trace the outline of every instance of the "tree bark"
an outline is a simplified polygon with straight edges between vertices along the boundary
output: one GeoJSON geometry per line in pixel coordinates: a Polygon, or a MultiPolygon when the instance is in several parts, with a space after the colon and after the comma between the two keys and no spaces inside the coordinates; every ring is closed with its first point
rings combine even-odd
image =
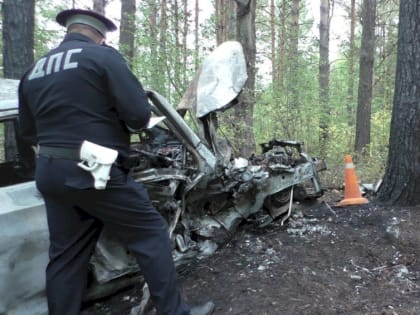
{"type": "Polygon", "coordinates": [[[290,92],[290,100],[287,105],[288,109],[287,114],[287,128],[286,133],[288,138],[292,139],[296,137],[297,126],[300,122],[300,99],[298,86],[299,52],[299,36],[300,28],[299,24],[300,14],[300,0],[292,0],[291,4],[290,21],[289,28],[290,26],[290,35],[288,43],[289,44],[286,63],[288,63],[288,67],[287,76],[290,78],[287,84],[287,88],[290,92]]]}
{"type": "Polygon", "coordinates": [[[278,89],[281,94],[284,89],[284,74],[286,55],[286,35],[287,5],[286,0],[282,0],[281,4],[280,13],[279,20],[280,18],[280,27],[278,39],[278,51],[279,49],[278,56],[278,89]]]}
{"type": "Polygon", "coordinates": [[[159,31],[157,23],[158,17],[158,5],[156,4],[156,0],[147,0],[146,4],[148,7],[147,9],[149,13],[148,20],[148,27],[147,32],[150,45],[150,49],[151,69],[153,69],[148,76],[150,76],[149,80],[152,87],[158,91],[163,91],[163,78],[160,74],[163,70],[159,55],[159,31]]]}
{"type": "Polygon", "coordinates": [[[188,75],[187,71],[188,57],[188,45],[187,41],[188,37],[190,22],[189,20],[191,15],[190,11],[188,9],[188,2],[187,0],[183,0],[183,5],[184,19],[182,35],[182,52],[181,50],[182,58],[182,86],[183,88],[188,86],[188,75]]]}
{"type": "Polygon", "coordinates": [[[256,8],[256,0],[235,0],[237,4],[237,31],[238,39],[243,47],[247,65],[248,78],[243,91],[239,97],[239,103],[235,107],[235,120],[237,124],[234,131],[235,137],[236,147],[240,156],[248,157],[255,152],[255,140],[253,130],[253,111],[255,100],[255,80],[256,70],[255,66],[256,56],[256,32],[255,28],[256,8]]]}
{"type": "Polygon", "coordinates": [[[359,77],[358,100],[356,123],[355,150],[360,154],[365,154],[364,149],[370,144],[371,118],[371,105],[372,99],[373,77],[374,58],[375,36],[376,4],[376,0],[363,0],[363,20],[361,49],[360,56],[359,77]]]}
{"type": "Polygon", "coordinates": [[[108,0],[93,0],[93,10],[103,15],[105,14],[105,8],[107,4],[108,0]]]}
{"type": "Polygon", "coordinates": [[[120,35],[120,40],[119,38],[120,46],[120,50],[123,55],[126,59],[128,63],[131,68],[133,67],[134,51],[135,33],[136,25],[135,21],[136,11],[136,0],[121,0],[121,12],[120,35]]]}
{"type": "Polygon", "coordinates": [[[195,57],[194,55],[195,66],[195,70],[196,72],[199,68],[199,0],[195,0],[195,6],[194,13],[195,11],[194,18],[194,51],[195,57]]]}
{"type": "MultiPolygon", "coordinates": [[[[167,44],[168,22],[167,6],[168,0],[161,0],[160,3],[160,10],[159,33],[159,61],[160,65],[159,68],[166,74],[167,78],[171,78],[170,70],[168,67],[168,53],[167,44]]],[[[163,95],[165,95],[170,99],[170,90],[168,86],[162,86],[162,90],[163,95]]]]}
{"type": "Polygon", "coordinates": [[[225,0],[215,0],[215,9],[216,31],[216,44],[218,45],[228,40],[234,40],[236,37],[236,18],[235,12],[236,14],[236,8],[235,1],[225,0]]]}
{"type": "Polygon", "coordinates": [[[273,86],[276,86],[278,81],[277,66],[277,60],[276,39],[276,11],[275,0],[270,0],[270,20],[271,50],[271,54],[272,82],[273,86]]]}
{"type": "Polygon", "coordinates": [[[216,44],[219,45],[224,41],[224,29],[225,27],[223,23],[224,22],[223,18],[224,4],[224,0],[215,0],[215,9],[216,29],[216,44]]]}
{"type": "Polygon", "coordinates": [[[182,66],[181,57],[181,50],[180,21],[181,17],[179,5],[178,0],[172,0],[172,9],[173,11],[172,18],[174,33],[174,37],[175,45],[174,49],[172,53],[173,55],[174,61],[172,65],[173,69],[173,81],[177,83],[173,85],[177,91],[182,84],[181,79],[182,66]]]}
{"type": "Polygon", "coordinates": [[[24,72],[31,64],[34,60],[34,55],[33,51],[34,43],[34,0],[4,0],[2,5],[3,21],[3,56],[4,78],[20,79],[24,72]]]}
{"type": "Polygon", "coordinates": [[[237,6],[235,1],[228,1],[227,4],[227,40],[236,40],[237,36],[237,19],[236,14],[237,10],[237,6]]]}
{"type": "Polygon", "coordinates": [[[400,8],[397,61],[397,65],[391,125],[388,161],[382,185],[379,190],[376,201],[383,204],[406,206],[420,205],[420,98],[420,6],[418,0],[406,0],[400,2],[400,8]]]}
{"type": "Polygon", "coordinates": [[[354,75],[355,69],[354,71],[355,49],[355,33],[356,17],[356,13],[355,0],[351,0],[350,15],[350,37],[349,42],[350,48],[348,60],[349,64],[349,76],[347,98],[348,125],[351,126],[354,124],[354,119],[353,115],[354,109],[354,75]]]}
{"type": "Polygon", "coordinates": [[[320,34],[320,41],[319,52],[320,56],[319,67],[319,102],[321,106],[321,112],[319,125],[320,129],[320,139],[319,144],[321,153],[325,154],[329,137],[329,130],[331,110],[329,103],[329,74],[330,70],[329,59],[329,44],[330,22],[330,0],[320,0],[320,26],[319,30],[320,34]]]}
{"type": "MultiPolygon", "coordinates": [[[[15,79],[19,79],[34,60],[34,55],[33,51],[34,45],[34,26],[35,0],[4,0],[2,4],[3,26],[3,73],[5,78],[15,79]]],[[[16,146],[16,140],[15,129],[12,123],[5,122],[5,134],[4,151],[6,160],[14,160],[18,153],[16,146]]]]}

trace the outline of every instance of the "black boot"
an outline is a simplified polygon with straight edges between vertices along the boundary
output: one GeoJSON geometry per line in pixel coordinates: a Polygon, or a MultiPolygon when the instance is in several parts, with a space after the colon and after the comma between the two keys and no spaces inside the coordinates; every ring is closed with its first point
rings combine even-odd
{"type": "Polygon", "coordinates": [[[212,314],[213,310],[214,310],[215,306],[213,302],[210,301],[206,303],[201,305],[196,306],[192,306],[190,311],[190,315],[208,315],[212,314]]]}

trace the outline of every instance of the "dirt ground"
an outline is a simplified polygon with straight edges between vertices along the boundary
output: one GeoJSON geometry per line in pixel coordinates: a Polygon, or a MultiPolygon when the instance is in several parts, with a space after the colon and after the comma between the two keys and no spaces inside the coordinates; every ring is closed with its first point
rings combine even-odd
{"type": "MultiPolygon", "coordinates": [[[[199,303],[211,299],[216,303],[215,315],[242,315],[253,314],[262,315],[295,314],[299,315],[358,314],[409,315],[420,314],[420,230],[420,208],[389,208],[377,206],[373,201],[366,205],[341,208],[335,207],[335,202],[341,197],[331,192],[311,205],[295,205],[293,215],[281,226],[281,218],[264,227],[259,227],[255,221],[245,222],[229,242],[217,250],[215,254],[203,260],[195,262],[180,271],[179,279],[186,299],[191,303],[199,303]]],[[[121,315],[130,314],[130,308],[138,303],[141,290],[141,286],[129,288],[107,299],[88,306],[82,315],[116,314],[121,315]]]]}

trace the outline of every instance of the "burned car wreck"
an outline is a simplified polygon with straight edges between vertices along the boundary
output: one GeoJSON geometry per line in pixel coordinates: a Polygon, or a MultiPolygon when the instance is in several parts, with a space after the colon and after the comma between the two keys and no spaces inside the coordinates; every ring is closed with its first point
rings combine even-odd
{"type": "MultiPolygon", "coordinates": [[[[242,221],[253,219],[263,226],[278,218],[284,222],[290,214],[292,199],[306,200],[319,197],[323,193],[317,173],[325,168],[324,161],[313,158],[303,151],[303,143],[292,141],[273,139],[261,145],[261,153],[248,158],[234,156],[228,140],[218,139],[215,120],[219,112],[234,104],[246,81],[246,65],[241,45],[236,42],[225,42],[207,57],[180,104],[176,110],[160,93],[151,90],[147,91],[154,115],[148,128],[132,135],[131,152],[132,165],[131,170],[133,177],[147,188],[155,206],[168,222],[170,236],[173,242],[173,254],[177,268],[181,267],[194,260],[210,255],[233,234],[242,221]],[[192,113],[191,119],[185,119],[186,111],[192,113]]],[[[21,162],[22,152],[27,152],[16,133],[18,153],[12,161],[5,161],[0,167],[3,178],[0,189],[0,276],[3,280],[0,284],[0,314],[46,314],[44,270],[48,260],[48,232],[42,199],[29,175],[28,165],[21,162]],[[11,178],[9,174],[14,173],[14,180],[5,180],[4,176],[11,178]]],[[[142,278],[134,259],[117,240],[111,238],[104,229],[91,260],[90,279],[86,300],[91,300],[108,295],[142,278]]],[[[11,94],[3,95],[0,104],[0,122],[9,121],[17,125],[16,82],[5,80],[4,84],[12,85],[11,94]]]]}

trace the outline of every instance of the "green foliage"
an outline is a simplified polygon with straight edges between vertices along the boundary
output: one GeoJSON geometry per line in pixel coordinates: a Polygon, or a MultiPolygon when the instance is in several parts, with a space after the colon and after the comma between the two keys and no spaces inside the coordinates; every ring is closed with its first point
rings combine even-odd
{"type": "MultiPolygon", "coordinates": [[[[273,138],[301,141],[305,142],[305,150],[314,156],[326,159],[329,169],[321,174],[323,182],[328,186],[341,186],[343,179],[344,163],[343,159],[346,154],[351,154],[356,162],[359,179],[364,182],[374,182],[382,176],[387,157],[390,119],[393,98],[398,17],[398,5],[394,2],[378,1],[377,36],[375,54],[374,83],[371,126],[371,143],[366,149],[365,155],[357,157],[353,150],[355,134],[355,121],[357,102],[357,83],[360,39],[360,19],[356,19],[356,50],[354,58],[354,77],[351,81],[349,75],[349,45],[348,34],[349,24],[344,26],[339,55],[330,65],[329,93],[328,103],[331,113],[322,112],[318,86],[319,64],[319,55],[318,30],[311,13],[313,7],[311,1],[301,1],[301,7],[299,25],[299,50],[297,55],[290,55],[290,51],[285,52],[285,58],[281,82],[272,82],[271,73],[271,34],[268,2],[257,2],[256,22],[257,34],[257,77],[256,84],[253,128],[257,145],[273,138]],[[319,151],[319,124],[326,116],[330,122],[327,146],[324,153],[319,151]],[[350,82],[353,82],[353,95],[348,95],[350,82]]],[[[172,12],[172,2],[168,4],[166,22],[167,28],[162,28],[163,18],[160,9],[160,2],[156,0],[147,0],[137,7],[136,18],[137,29],[135,43],[135,56],[133,62],[133,70],[145,87],[155,90],[166,97],[175,107],[195,74],[197,65],[211,52],[215,44],[215,17],[213,13],[200,21],[199,36],[199,56],[195,54],[194,42],[193,7],[188,8],[192,12],[184,12],[180,6],[177,17],[172,12]],[[188,48],[182,50],[176,38],[176,25],[182,29],[184,18],[189,18],[188,48]],[[150,19],[155,14],[155,25],[150,19]]],[[[36,5],[36,18],[35,51],[37,57],[56,44],[63,34],[62,29],[55,24],[54,18],[57,11],[68,6],[67,1],[37,0],[36,5]]],[[[290,1],[286,1],[286,38],[279,38],[281,24],[279,19],[283,1],[276,0],[276,40],[285,42],[288,51],[292,39],[290,27],[290,1]]],[[[234,108],[218,114],[220,125],[218,135],[231,140],[234,134],[232,120],[234,108]]],[[[187,118],[188,124],[195,126],[192,118],[187,118]]],[[[277,54],[280,43],[276,43],[277,54]]]]}
{"type": "MultiPolygon", "coordinates": [[[[343,40],[340,47],[341,55],[331,65],[329,85],[329,104],[331,109],[330,118],[331,125],[327,148],[325,152],[318,152],[318,123],[323,113],[319,111],[317,55],[318,44],[314,42],[306,46],[299,62],[299,78],[298,82],[300,94],[299,99],[302,107],[299,120],[296,120],[297,136],[306,143],[306,149],[309,153],[326,159],[329,169],[321,175],[327,186],[340,186],[343,179],[343,159],[345,154],[353,155],[360,171],[359,179],[364,182],[374,182],[382,177],[387,159],[388,148],[389,128],[393,95],[395,70],[398,6],[394,3],[380,2],[378,12],[378,19],[380,23],[381,31],[376,43],[371,126],[371,143],[365,150],[365,155],[359,157],[353,152],[355,133],[355,126],[357,99],[359,50],[357,50],[360,34],[356,31],[356,53],[354,61],[353,95],[349,96],[348,92],[350,79],[349,74],[349,50],[348,41],[343,40]]],[[[255,129],[258,140],[262,136],[278,133],[278,126],[283,126],[287,122],[285,113],[289,90],[282,91],[280,111],[272,90],[264,90],[264,97],[258,97],[258,103],[264,104],[264,110],[256,109],[256,116],[278,113],[279,120],[272,130],[265,128],[262,134],[261,122],[264,118],[255,118],[255,129]]],[[[286,81],[290,81],[287,72],[286,81]]]]}
{"type": "MultiPolygon", "coordinates": [[[[272,138],[277,138],[304,141],[306,151],[313,155],[325,159],[329,168],[321,174],[322,182],[328,187],[338,187],[342,185],[344,168],[344,156],[350,153],[358,164],[360,182],[376,182],[382,177],[387,159],[389,131],[393,89],[393,75],[381,76],[385,68],[389,73],[393,73],[395,54],[395,50],[390,50],[386,59],[376,64],[375,73],[376,82],[372,104],[371,135],[371,143],[366,149],[366,154],[358,157],[354,151],[355,123],[349,125],[349,115],[354,123],[357,103],[357,77],[354,82],[354,95],[350,99],[348,95],[349,76],[348,71],[348,60],[344,55],[332,64],[330,75],[329,104],[331,109],[330,118],[331,123],[327,148],[325,152],[320,152],[318,143],[319,127],[319,121],[322,117],[319,104],[318,77],[318,62],[316,52],[312,47],[308,47],[307,52],[302,55],[298,63],[299,67],[292,73],[299,78],[295,81],[299,88],[299,100],[300,110],[294,121],[290,121],[291,111],[296,110],[288,107],[291,92],[289,82],[285,82],[286,89],[280,90],[270,85],[257,94],[257,100],[254,113],[254,130],[257,143],[264,142],[272,138]],[[349,114],[349,105],[352,110],[349,114]],[[313,53],[309,53],[312,49],[313,53]]],[[[355,62],[355,74],[358,74],[358,58],[355,62]]]]}
{"type": "Polygon", "coordinates": [[[35,60],[43,55],[49,50],[57,45],[62,38],[65,32],[63,28],[58,25],[55,21],[55,17],[58,12],[66,8],[65,1],[37,0],[35,3],[35,25],[34,44],[35,60]]]}
{"type": "Polygon", "coordinates": [[[183,12],[181,6],[176,17],[172,14],[170,5],[168,5],[166,19],[161,16],[160,7],[155,1],[150,0],[145,4],[138,7],[137,15],[136,19],[139,32],[136,33],[136,50],[134,62],[134,71],[142,82],[144,86],[154,89],[167,98],[174,105],[178,104],[195,72],[195,66],[196,62],[193,50],[190,45],[186,48],[185,52],[179,44],[180,36],[177,43],[176,33],[175,35],[176,27],[175,18],[179,18],[178,25],[182,27],[184,18],[188,18],[189,12],[183,12]],[[155,14],[156,17],[155,24],[151,23],[150,17],[155,14]],[[165,20],[166,29],[162,30],[164,20],[165,20]],[[183,62],[184,54],[186,54],[186,63],[183,62]]]}

